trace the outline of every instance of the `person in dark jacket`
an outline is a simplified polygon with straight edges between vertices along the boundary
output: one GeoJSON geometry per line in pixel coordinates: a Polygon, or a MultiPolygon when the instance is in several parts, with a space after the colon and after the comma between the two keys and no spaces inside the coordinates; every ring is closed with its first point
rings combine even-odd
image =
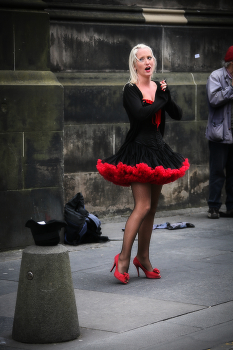
{"type": "Polygon", "coordinates": [[[173,152],[171,148],[164,142],[163,137],[165,125],[165,111],[174,119],[180,120],[182,116],[182,110],[172,99],[166,81],[157,82],[151,79],[156,66],[156,61],[151,48],[143,44],[139,44],[132,49],[129,58],[130,80],[124,87],[123,98],[123,105],[129,118],[130,128],[123,144],[117,153],[104,160],[98,160],[97,167],[100,174],[107,180],[117,185],[124,186],[131,186],[135,205],[125,227],[122,251],[115,257],[112,270],[116,267],[114,276],[124,283],[128,283],[129,279],[128,271],[133,243],[138,232],[138,252],[133,262],[138,272],[140,267],[148,278],[160,278],[160,271],[152,267],[149,257],[149,248],[154,219],[162,186],[184,176],[189,166],[188,160],[178,153],[173,152]]]}
{"type": "Polygon", "coordinates": [[[207,128],[206,129],[206,137],[209,141],[209,195],[208,202],[209,208],[208,213],[208,217],[212,219],[218,219],[220,216],[233,217],[233,140],[232,136],[233,120],[233,110],[232,106],[233,100],[233,88],[232,84],[233,72],[233,45],[227,51],[224,60],[224,66],[221,68],[212,72],[208,79],[206,87],[207,91],[209,112],[207,128]],[[221,206],[221,194],[225,181],[226,195],[226,212],[220,212],[219,210],[221,206]]]}

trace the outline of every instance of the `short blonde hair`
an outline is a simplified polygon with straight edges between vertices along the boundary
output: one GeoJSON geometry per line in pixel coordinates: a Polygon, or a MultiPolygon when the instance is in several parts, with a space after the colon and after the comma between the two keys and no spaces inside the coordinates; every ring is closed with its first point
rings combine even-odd
{"type": "Polygon", "coordinates": [[[135,64],[137,57],[136,55],[139,49],[146,48],[148,48],[151,52],[151,54],[154,59],[155,63],[155,67],[154,71],[156,70],[157,64],[156,58],[154,56],[152,49],[148,46],[144,44],[139,44],[132,48],[132,49],[129,56],[129,70],[130,74],[129,83],[134,84],[136,84],[138,80],[137,71],[136,73],[135,64]]]}

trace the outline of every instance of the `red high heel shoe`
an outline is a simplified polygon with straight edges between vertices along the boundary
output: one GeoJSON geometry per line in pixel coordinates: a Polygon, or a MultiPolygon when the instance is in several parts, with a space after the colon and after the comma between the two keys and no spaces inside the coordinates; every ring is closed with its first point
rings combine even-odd
{"type": "Polygon", "coordinates": [[[151,272],[145,269],[142,265],[137,258],[136,256],[133,261],[133,265],[134,264],[136,268],[138,273],[138,278],[139,276],[139,267],[143,270],[147,278],[154,279],[159,279],[161,278],[160,273],[160,272],[157,268],[153,269],[153,271],[151,272]]]}
{"type": "Polygon", "coordinates": [[[118,270],[118,262],[119,256],[121,254],[117,254],[114,259],[114,263],[112,269],[109,271],[112,272],[115,266],[116,268],[114,274],[115,277],[122,282],[122,283],[127,284],[129,280],[129,274],[125,272],[126,273],[121,274],[118,270]]]}

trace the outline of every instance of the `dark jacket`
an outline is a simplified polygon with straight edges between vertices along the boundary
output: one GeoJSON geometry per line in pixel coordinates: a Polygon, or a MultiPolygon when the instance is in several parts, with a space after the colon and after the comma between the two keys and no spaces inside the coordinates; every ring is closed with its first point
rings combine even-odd
{"type": "Polygon", "coordinates": [[[206,87],[207,89],[208,103],[209,111],[208,122],[206,130],[206,138],[211,141],[215,142],[226,143],[233,143],[232,137],[231,126],[231,106],[233,98],[233,88],[228,77],[227,72],[225,68],[221,68],[212,72],[208,79],[206,87]]]}

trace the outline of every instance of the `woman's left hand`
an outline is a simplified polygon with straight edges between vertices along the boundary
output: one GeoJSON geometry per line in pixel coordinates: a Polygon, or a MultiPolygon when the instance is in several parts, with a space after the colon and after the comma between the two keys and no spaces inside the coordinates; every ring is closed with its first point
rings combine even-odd
{"type": "Polygon", "coordinates": [[[164,80],[160,82],[161,88],[164,92],[165,91],[167,87],[167,85],[166,80],[164,80]]]}

